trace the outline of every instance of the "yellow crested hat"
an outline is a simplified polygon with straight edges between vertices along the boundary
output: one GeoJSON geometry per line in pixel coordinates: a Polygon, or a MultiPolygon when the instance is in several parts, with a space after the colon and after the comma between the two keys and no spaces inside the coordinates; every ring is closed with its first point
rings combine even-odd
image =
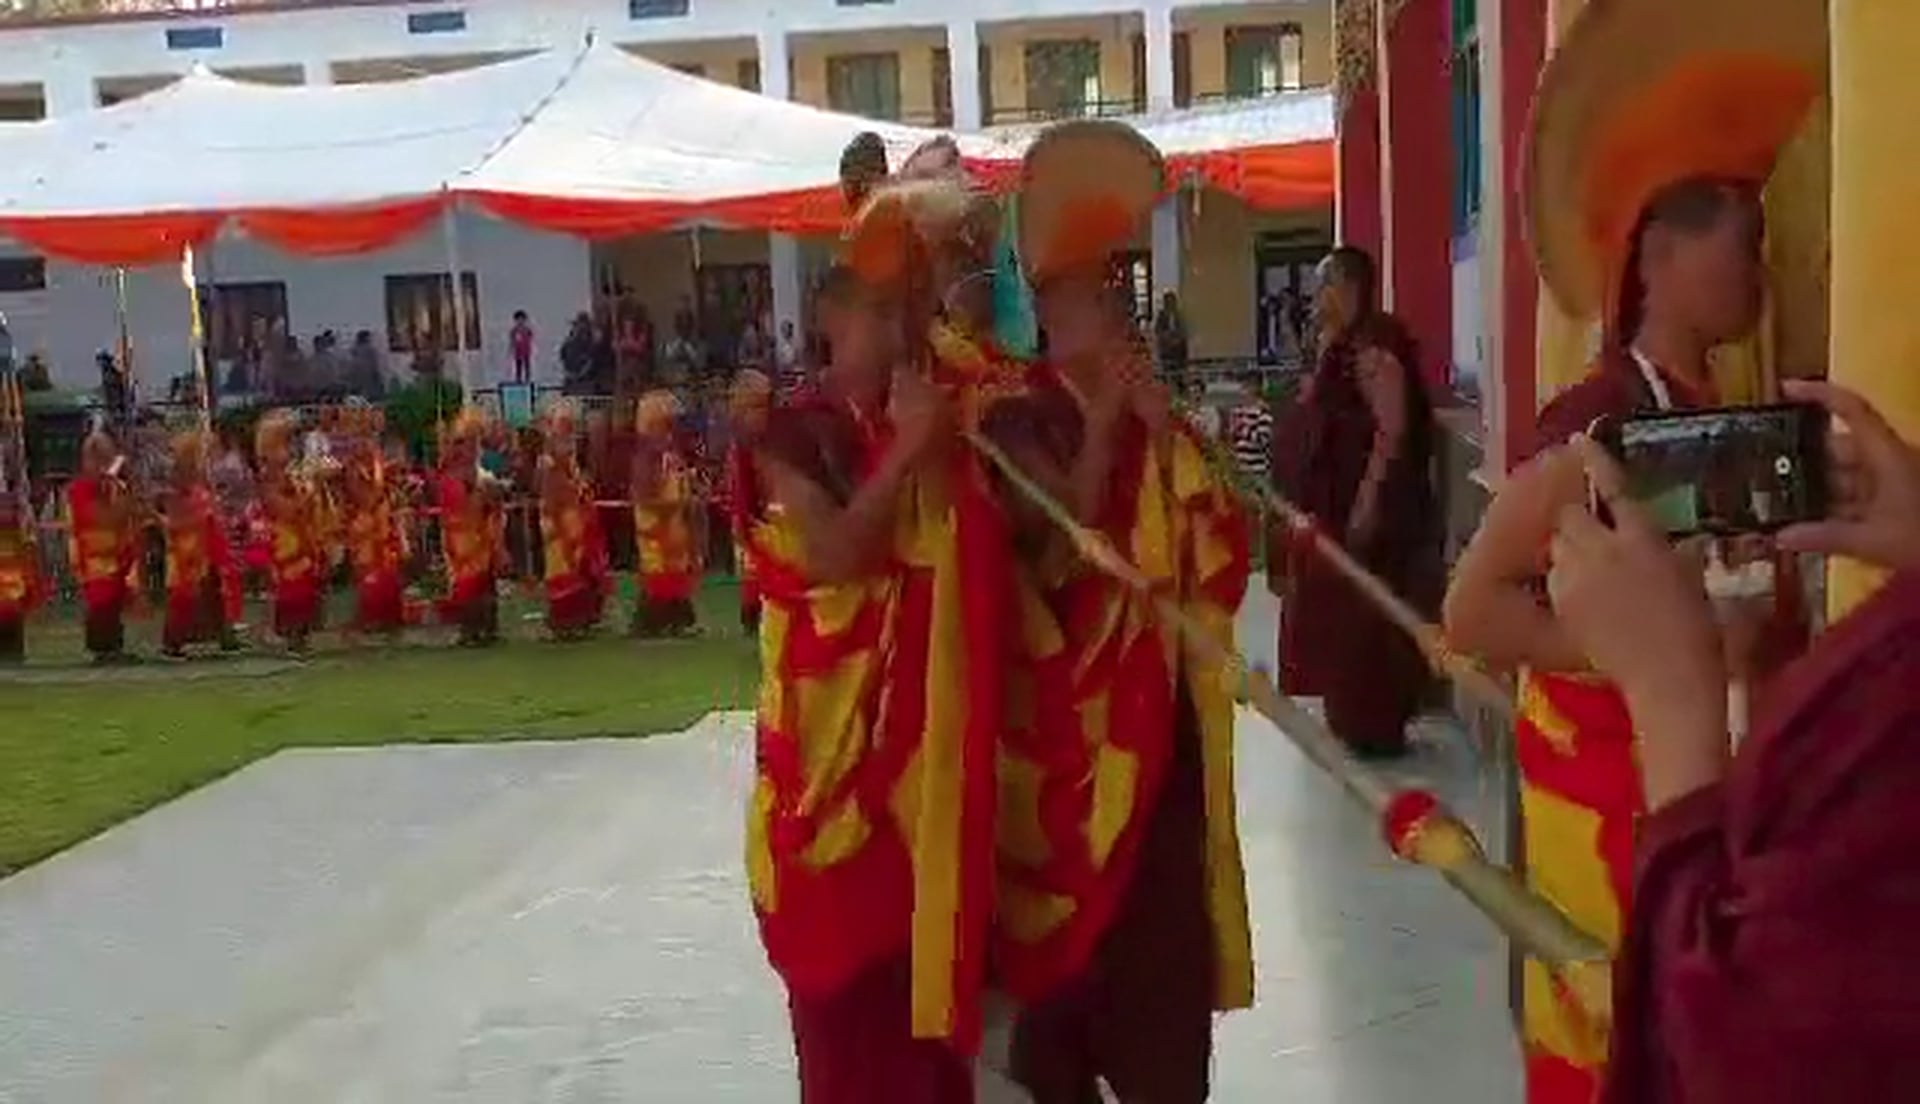
{"type": "Polygon", "coordinates": [[[1166,188],[1166,169],[1160,152],[1132,126],[1113,120],[1077,120],[1051,125],[1036,139],[1023,160],[1019,209],[1019,250],[1030,281],[1036,286],[1063,274],[1103,269],[1115,253],[1127,248],[1146,221],[1166,188]]]}
{"type": "Polygon", "coordinates": [[[262,416],[255,428],[254,440],[255,454],[262,460],[283,461],[291,455],[298,426],[292,414],[284,410],[272,410],[262,416]]]}
{"type": "Polygon", "coordinates": [[[644,436],[668,432],[682,412],[681,403],[672,391],[660,389],[648,392],[641,396],[636,406],[635,417],[635,429],[644,436]]]}
{"type": "Polygon", "coordinates": [[[1783,149],[1805,123],[1825,84],[1827,69],[1827,3],[1816,0],[1589,0],[1546,65],[1535,101],[1524,167],[1527,235],[1543,279],[1563,308],[1578,318],[1614,310],[1635,232],[1649,202],[1670,186],[1695,178],[1764,185],[1783,149]]]}

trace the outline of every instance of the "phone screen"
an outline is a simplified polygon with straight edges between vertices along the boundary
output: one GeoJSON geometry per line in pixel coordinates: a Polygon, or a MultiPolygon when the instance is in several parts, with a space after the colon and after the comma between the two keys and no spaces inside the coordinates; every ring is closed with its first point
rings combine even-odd
{"type": "Polygon", "coordinates": [[[1628,418],[1608,426],[1603,441],[1623,463],[1630,493],[1669,535],[1764,533],[1805,521],[1820,520],[1826,513],[1825,410],[1804,403],[1769,406],[1665,413],[1628,418]]]}

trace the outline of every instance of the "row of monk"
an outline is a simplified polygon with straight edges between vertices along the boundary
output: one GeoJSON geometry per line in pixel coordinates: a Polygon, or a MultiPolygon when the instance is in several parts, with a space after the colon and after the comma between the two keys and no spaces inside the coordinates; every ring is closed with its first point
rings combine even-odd
{"type": "MultiPolygon", "coordinates": [[[[356,601],[348,632],[392,637],[423,618],[422,604],[407,597],[419,513],[435,517],[447,587],[437,613],[470,646],[498,639],[498,587],[514,574],[508,564],[507,485],[481,467],[481,450],[488,428],[478,412],[462,412],[443,431],[438,468],[426,482],[423,504],[407,499],[381,448],[377,409],[348,407],[332,452],[320,458],[297,459],[298,421],[289,411],[270,411],[257,425],[254,448],[259,513],[249,549],[241,549],[209,480],[205,434],[189,431],[174,439],[165,487],[152,505],[119,476],[125,465],[111,436],[97,432],[83,446],[80,476],[69,485],[69,554],[84,614],[86,646],[100,663],[125,660],[125,619],[141,590],[142,554],[150,527],[163,537],[165,597],[162,648],[173,657],[202,642],[237,650],[246,566],[254,564],[266,581],[273,633],[291,652],[305,652],[319,627],[337,567],[351,576],[356,601]]],[[[680,635],[696,627],[692,597],[700,574],[694,495],[685,463],[674,443],[675,399],[663,391],[639,403],[630,488],[638,585],[631,632],[638,636],[680,635]]],[[[565,402],[547,412],[533,505],[545,586],[550,631],[559,639],[578,639],[594,630],[615,587],[603,528],[608,513],[579,468],[576,412],[565,402]]],[[[0,502],[0,662],[24,660],[26,618],[47,588],[29,522],[13,495],[0,502]]]]}
{"type": "MultiPolygon", "coordinates": [[[[1141,227],[1164,182],[1158,156],[1124,125],[1078,121],[1048,129],[1022,166],[1017,245],[1047,344],[1039,363],[1009,357],[994,340],[994,213],[937,142],[888,175],[883,150],[849,149],[846,256],[820,294],[832,351],[818,395],[782,407],[739,396],[753,493],[742,497],[744,543],[764,601],[756,783],[749,811],[748,878],[769,959],[787,988],[804,1102],[968,1101],[981,989],[992,984],[1017,1001],[1013,1071],[1038,1102],[1205,1100],[1214,1013],[1251,1003],[1253,970],[1234,810],[1232,672],[1160,611],[1229,644],[1249,568],[1242,505],[1143,365],[1107,263],[1141,227]]],[[[1528,1099],[1551,1104],[1920,1099],[1920,1001],[1907,963],[1920,906],[1920,790],[1920,454],[1856,397],[1815,383],[1789,389],[1844,421],[1834,519],[1777,536],[1772,594],[1712,600],[1695,550],[1671,547],[1583,433],[1597,417],[1714,404],[1710,352],[1751,334],[1765,313],[1763,183],[1819,93],[1817,70],[1768,19],[1716,18],[1693,56],[1650,58],[1675,38],[1670,0],[1592,5],[1560,48],[1536,109],[1534,174],[1557,189],[1534,205],[1533,247],[1548,285],[1573,312],[1604,317],[1603,349],[1587,377],[1540,413],[1537,455],[1509,476],[1450,580],[1435,568],[1428,466],[1432,424],[1404,331],[1373,306],[1373,265],[1342,249],[1322,267],[1317,368],[1276,438],[1277,487],[1415,605],[1442,590],[1448,646],[1519,674],[1526,878],[1618,956],[1610,1021],[1541,964],[1526,964],[1524,1037],[1528,1099]],[[1792,556],[1852,556],[1907,573],[1814,639],[1792,556]]],[[[1421,678],[1418,652],[1344,577],[1277,533],[1286,689],[1324,698],[1332,727],[1357,751],[1397,751],[1421,678]]],[[[1815,21],[1825,4],[1781,1],[1815,21]]]]}

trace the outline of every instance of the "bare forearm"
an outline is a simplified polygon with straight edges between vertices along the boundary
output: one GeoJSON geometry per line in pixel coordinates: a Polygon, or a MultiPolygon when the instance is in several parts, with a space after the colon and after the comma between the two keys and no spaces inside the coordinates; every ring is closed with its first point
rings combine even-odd
{"type": "Polygon", "coordinates": [[[908,458],[895,451],[887,455],[873,475],[863,483],[846,506],[822,516],[805,536],[809,571],[819,580],[828,583],[850,582],[870,572],[885,559],[905,480],[912,466],[908,458]]]}
{"type": "Polygon", "coordinates": [[[1484,585],[1459,587],[1448,596],[1444,613],[1446,632],[1451,644],[1501,669],[1527,667],[1545,671],[1569,672],[1587,669],[1586,657],[1561,629],[1555,618],[1528,587],[1515,582],[1484,585]]]}
{"type": "Polygon", "coordinates": [[[1638,742],[1638,758],[1648,810],[1655,811],[1724,779],[1730,754],[1727,718],[1727,697],[1722,686],[1694,686],[1627,690],[1629,708],[1638,742]]]}
{"type": "Polygon", "coordinates": [[[1075,457],[1069,477],[1071,505],[1077,520],[1086,525],[1096,525],[1104,509],[1106,491],[1111,472],[1114,450],[1111,432],[1089,432],[1080,453],[1075,457]]]}

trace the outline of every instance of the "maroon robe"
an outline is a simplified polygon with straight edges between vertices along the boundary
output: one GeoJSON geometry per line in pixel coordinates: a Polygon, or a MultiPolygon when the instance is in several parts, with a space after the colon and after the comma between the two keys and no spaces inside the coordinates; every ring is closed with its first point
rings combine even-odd
{"type": "MultiPolygon", "coordinates": [[[[1439,510],[1431,479],[1436,429],[1429,400],[1418,378],[1418,348],[1403,326],[1389,315],[1373,314],[1324,352],[1297,403],[1276,422],[1273,471],[1276,487],[1392,589],[1424,611],[1436,606],[1441,583],[1439,510]],[[1358,547],[1344,538],[1375,441],[1376,423],[1356,375],[1358,352],[1373,346],[1391,353],[1406,370],[1406,433],[1377,490],[1377,526],[1370,540],[1358,547]]],[[[1419,647],[1304,540],[1279,541],[1273,553],[1283,601],[1280,647],[1281,687],[1287,694],[1323,697],[1329,726],[1356,750],[1391,752],[1404,746],[1406,725],[1417,712],[1429,678],[1419,647]]]]}
{"type": "Polygon", "coordinates": [[[1605,1100],[1613,1104],[1844,1104],[1920,1100],[1920,961],[1913,942],[1920,929],[1920,601],[1920,572],[1899,576],[1783,673],[1759,712],[1760,727],[1737,754],[1724,782],[1670,804],[1643,821],[1634,901],[1616,968],[1613,1052],[1605,1100]]]}

